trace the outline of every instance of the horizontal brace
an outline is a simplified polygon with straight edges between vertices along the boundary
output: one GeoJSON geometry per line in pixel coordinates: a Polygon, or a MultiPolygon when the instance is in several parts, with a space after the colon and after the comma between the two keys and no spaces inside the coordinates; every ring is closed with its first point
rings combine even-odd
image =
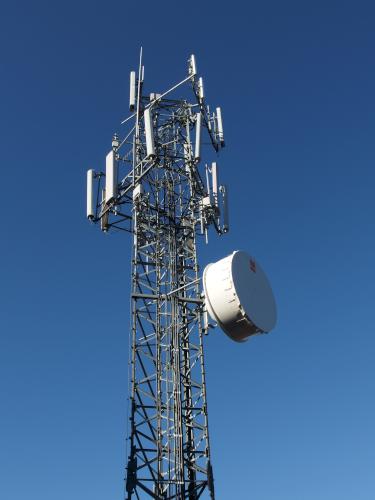
{"type": "Polygon", "coordinates": [[[197,283],[202,278],[199,278],[192,281],[168,293],[167,292],[167,297],[168,296],[174,293],[192,285],[197,283]]]}
{"type": "Polygon", "coordinates": [[[179,301],[184,302],[191,303],[202,304],[204,303],[204,299],[195,298],[191,298],[182,296],[179,296],[177,297],[179,301]]]}
{"type": "MultiPolygon", "coordinates": [[[[169,298],[168,295],[162,294],[158,296],[159,295],[151,294],[133,293],[132,292],[131,297],[135,299],[146,299],[153,300],[164,299],[169,298]]],[[[177,296],[177,299],[181,302],[191,303],[202,304],[204,303],[204,300],[199,298],[193,298],[181,296],[177,296]]]]}
{"type": "Polygon", "coordinates": [[[156,411],[157,407],[157,404],[153,405],[146,405],[135,403],[135,408],[138,409],[138,408],[145,409],[155,409],[156,411]]]}
{"type": "Polygon", "coordinates": [[[136,293],[132,293],[131,296],[133,298],[138,299],[147,299],[156,300],[160,297],[159,296],[152,294],[146,294],[136,293]]]}
{"type": "MultiPolygon", "coordinates": [[[[172,479],[168,479],[158,478],[158,482],[160,483],[169,484],[176,484],[176,480],[172,479]]],[[[197,487],[202,486],[207,484],[207,480],[203,479],[199,480],[196,480],[195,483],[197,487]]],[[[137,478],[138,483],[139,482],[154,482],[154,479],[146,477],[144,478],[137,478]]],[[[188,484],[192,481],[189,479],[183,479],[179,482],[182,483],[186,483],[188,484]]],[[[203,469],[201,469],[205,475],[207,472],[203,469]]]]}

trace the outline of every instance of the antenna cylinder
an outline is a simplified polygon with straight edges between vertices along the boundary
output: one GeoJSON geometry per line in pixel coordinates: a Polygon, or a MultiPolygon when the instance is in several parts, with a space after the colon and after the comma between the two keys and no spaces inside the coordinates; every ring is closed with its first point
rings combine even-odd
{"type": "Polygon", "coordinates": [[[107,154],[106,159],[106,171],[105,194],[105,202],[108,203],[117,196],[117,163],[113,149],[107,154]]]}
{"type": "Polygon", "coordinates": [[[94,199],[93,197],[94,179],[95,173],[93,169],[89,169],[87,172],[87,218],[93,220],[95,217],[94,199]]]}
{"type": "Polygon", "coordinates": [[[151,111],[148,107],[144,112],[144,119],[145,129],[146,143],[147,157],[151,157],[155,156],[155,151],[154,138],[153,127],[151,111]]]}

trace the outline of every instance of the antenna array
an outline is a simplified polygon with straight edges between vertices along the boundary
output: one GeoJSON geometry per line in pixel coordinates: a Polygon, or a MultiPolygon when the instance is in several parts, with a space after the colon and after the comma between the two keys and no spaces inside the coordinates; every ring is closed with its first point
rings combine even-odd
{"type": "Polygon", "coordinates": [[[201,166],[202,148],[205,139],[217,153],[225,144],[221,108],[211,113],[206,101],[202,77],[198,77],[196,60],[193,54],[188,61],[188,76],[164,93],[144,95],[144,70],[141,51],[138,75],[133,70],[130,75],[129,109],[132,114],[121,123],[126,129],[121,138],[115,134],[105,162],[105,172],[89,170],[87,174],[87,218],[100,224],[102,231],[119,230],[133,234],[131,312],[132,318],[131,373],[129,451],[126,479],[127,498],[184,499],[194,500],[209,494],[211,499],[215,498],[209,441],[203,339],[209,328],[201,289],[197,253],[197,238],[203,234],[206,239],[210,225],[221,235],[229,230],[227,188],[219,186],[217,162],[201,166]],[[172,98],[173,93],[185,84],[191,86],[193,102],[172,98]]]}

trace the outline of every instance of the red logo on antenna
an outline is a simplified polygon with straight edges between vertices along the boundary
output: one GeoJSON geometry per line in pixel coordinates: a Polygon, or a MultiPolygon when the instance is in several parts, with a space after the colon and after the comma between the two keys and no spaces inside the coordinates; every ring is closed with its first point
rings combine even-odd
{"type": "Polygon", "coordinates": [[[256,264],[254,260],[252,259],[250,259],[249,264],[250,262],[250,267],[251,271],[255,273],[256,271],[256,264]]]}

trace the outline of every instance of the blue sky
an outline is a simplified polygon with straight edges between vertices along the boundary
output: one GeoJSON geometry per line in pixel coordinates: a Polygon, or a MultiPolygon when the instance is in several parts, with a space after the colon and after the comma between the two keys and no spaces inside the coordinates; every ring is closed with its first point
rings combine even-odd
{"type": "Polygon", "coordinates": [[[127,4],[116,0],[110,3],[80,1],[3,3],[0,20],[1,74],[0,136],[2,145],[0,372],[1,403],[0,496],[5,500],[122,499],[125,457],[130,239],[122,235],[104,235],[85,221],[85,170],[102,167],[114,131],[121,131],[119,123],[127,114],[129,70],[136,68],[140,44],[144,47],[147,90],[161,91],[184,77],[188,55],[195,52],[209,102],[222,107],[227,146],[220,157],[221,175],[230,188],[231,233],[221,239],[212,235],[209,246],[200,248],[202,266],[240,248],[252,253],[267,271],[277,298],[279,317],[276,331],[238,346],[217,329],[206,340],[209,417],[217,500],[371,500],[375,499],[374,362],[374,236],[375,8],[372,2],[240,2],[193,4],[173,2],[127,4]]]}

